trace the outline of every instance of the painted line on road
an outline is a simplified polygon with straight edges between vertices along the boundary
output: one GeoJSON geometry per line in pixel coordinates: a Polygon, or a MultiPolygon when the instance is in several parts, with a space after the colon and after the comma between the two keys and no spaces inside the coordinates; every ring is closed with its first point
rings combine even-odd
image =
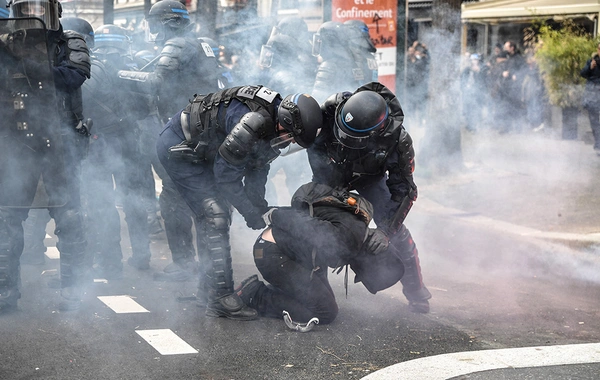
{"type": "Polygon", "coordinates": [[[110,308],[116,313],[143,313],[150,312],[135,301],[129,296],[125,295],[119,296],[98,296],[97,298],[105,304],[110,308]]]}
{"type": "Polygon", "coordinates": [[[51,247],[47,247],[45,254],[49,259],[59,259],[60,257],[60,253],[58,249],[56,247],[50,246],[51,247]]]}
{"type": "Polygon", "coordinates": [[[362,378],[364,380],[396,380],[400,379],[423,380],[443,380],[482,371],[511,368],[521,368],[576,364],[600,363],[600,343],[514,348],[463,352],[438,355],[416,359],[396,364],[377,371],[362,378]]]}
{"type": "Polygon", "coordinates": [[[198,353],[198,350],[195,349],[178,336],[170,329],[155,329],[153,330],[136,330],[137,333],[148,343],[162,355],[193,354],[198,353]]]}

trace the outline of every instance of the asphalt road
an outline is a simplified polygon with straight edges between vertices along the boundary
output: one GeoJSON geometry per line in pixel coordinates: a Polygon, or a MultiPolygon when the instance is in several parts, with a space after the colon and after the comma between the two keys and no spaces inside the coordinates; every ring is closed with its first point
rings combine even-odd
{"type": "MultiPolygon", "coordinates": [[[[600,341],[600,286],[577,276],[581,268],[598,271],[598,263],[594,258],[565,246],[505,233],[472,223],[466,215],[438,214],[433,207],[423,211],[415,208],[407,221],[420,251],[425,282],[433,294],[431,314],[416,315],[409,311],[399,285],[373,296],[351,278],[346,299],[342,275],[330,275],[341,313],[331,325],[318,325],[313,331],[303,334],[288,330],[281,320],[263,318],[248,322],[209,318],[191,301],[178,302],[177,296],[189,296],[195,293],[195,283],[161,283],[153,281],[152,273],[170,263],[165,239],[156,239],[152,246],[152,270],[141,272],[125,265],[124,280],[95,282],[87,289],[84,305],[79,311],[62,313],[57,310],[58,292],[45,284],[58,267],[58,260],[47,259],[45,266],[22,266],[23,295],[17,311],[0,316],[0,359],[0,379],[286,379],[359,379],[392,364],[443,354],[514,347],[548,346],[600,341]],[[124,296],[147,311],[117,313],[97,297],[124,296]]],[[[240,218],[236,216],[232,232],[234,275],[237,282],[256,272],[249,251],[257,233],[246,228],[240,218]]],[[[581,366],[577,371],[597,373],[598,366],[581,366]]],[[[124,247],[129,244],[124,234],[124,247]]]]}

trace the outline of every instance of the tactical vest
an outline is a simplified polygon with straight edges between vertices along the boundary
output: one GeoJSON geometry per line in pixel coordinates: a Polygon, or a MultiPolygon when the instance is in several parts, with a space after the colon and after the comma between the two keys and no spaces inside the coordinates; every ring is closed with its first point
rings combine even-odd
{"type": "Polygon", "coordinates": [[[256,86],[240,86],[227,89],[215,93],[204,95],[195,95],[194,100],[182,111],[182,129],[188,145],[194,149],[199,158],[206,159],[214,156],[218,148],[227,134],[225,123],[226,109],[234,98],[249,108],[251,112],[261,113],[269,121],[273,121],[273,125],[267,127],[274,130],[277,117],[276,99],[282,100],[280,94],[260,84],[256,86]],[[189,114],[189,125],[186,119],[189,114]]]}

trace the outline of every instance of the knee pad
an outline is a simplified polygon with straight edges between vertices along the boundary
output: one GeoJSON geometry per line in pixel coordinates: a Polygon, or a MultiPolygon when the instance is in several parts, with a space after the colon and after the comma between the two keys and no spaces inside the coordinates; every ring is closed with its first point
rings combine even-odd
{"type": "Polygon", "coordinates": [[[67,236],[77,238],[83,237],[83,218],[81,213],[76,209],[62,209],[55,212],[53,216],[56,223],[56,227],[54,232],[57,237],[62,238],[67,236]]]}
{"type": "Polygon", "coordinates": [[[202,203],[204,214],[206,221],[206,227],[211,229],[220,231],[227,230],[231,223],[231,213],[229,208],[227,207],[220,201],[215,198],[206,198],[202,203]]]}

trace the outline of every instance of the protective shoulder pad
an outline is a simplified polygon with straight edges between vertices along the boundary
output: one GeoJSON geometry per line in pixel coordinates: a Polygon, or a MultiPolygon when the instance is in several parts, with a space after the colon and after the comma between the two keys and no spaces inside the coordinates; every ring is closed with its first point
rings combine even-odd
{"type": "Polygon", "coordinates": [[[70,65],[84,72],[86,77],[90,79],[91,71],[91,60],[88,47],[82,35],[73,31],[65,31],[64,36],[67,41],[68,54],[67,55],[70,65]]]}
{"type": "Polygon", "coordinates": [[[227,136],[219,148],[219,152],[226,161],[233,165],[239,166],[245,163],[257,141],[262,138],[268,136],[267,126],[268,124],[265,116],[257,112],[249,112],[242,117],[239,122],[227,136]]]}

